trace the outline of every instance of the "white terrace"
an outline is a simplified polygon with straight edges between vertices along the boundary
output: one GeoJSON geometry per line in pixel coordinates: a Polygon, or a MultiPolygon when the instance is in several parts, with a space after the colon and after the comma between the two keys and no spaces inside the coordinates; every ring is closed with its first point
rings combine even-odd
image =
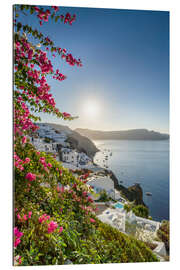
{"type": "Polygon", "coordinates": [[[114,227],[125,233],[125,222],[126,220],[125,213],[121,213],[118,209],[115,209],[107,208],[102,214],[98,215],[98,217],[101,221],[114,227]]]}

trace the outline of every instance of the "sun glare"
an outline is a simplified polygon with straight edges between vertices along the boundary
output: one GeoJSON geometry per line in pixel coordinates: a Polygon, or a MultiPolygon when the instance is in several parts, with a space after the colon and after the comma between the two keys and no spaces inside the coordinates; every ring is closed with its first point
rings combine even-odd
{"type": "Polygon", "coordinates": [[[86,115],[86,116],[91,117],[93,117],[98,116],[99,112],[99,104],[97,102],[93,101],[89,101],[85,104],[84,105],[84,110],[83,110],[86,115]]]}

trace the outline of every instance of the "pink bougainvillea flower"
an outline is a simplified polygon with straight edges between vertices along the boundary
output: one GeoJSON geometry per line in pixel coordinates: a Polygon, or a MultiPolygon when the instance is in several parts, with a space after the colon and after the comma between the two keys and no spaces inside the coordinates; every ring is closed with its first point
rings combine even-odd
{"type": "Polygon", "coordinates": [[[33,55],[33,50],[31,48],[28,53],[28,59],[31,60],[33,55]]]}
{"type": "Polygon", "coordinates": [[[40,161],[42,164],[45,163],[45,158],[44,157],[40,157],[40,161]]]}
{"type": "Polygon", "coordinates": [[[63,231],[63,227],[61,226],[59,229],[59,233],[61,233],[63,231]]]}
{"type": "Polygon", "coordinates": [[[18,255],[14,257],[14,266],[21,265],[22,264],[22,260],[20,259],[23,257],[18,255]]]}
{"type": "Polygon", "coordinates": [[[22,238],[20,237],[24,234],[23,233],[19,231],[17,227],[15,227],[14,230],[14,235],[18,238],[22,238]]]}
{"type": "Polygon", "coordinates": [[[26,157],[28,158],[25,158],[24,164],[25,162],[26,164],[30,162],[30,158],[26,157]]]}
{"type": "Polygon", "coordinates": [[[21,242],[20,238],[17,238],[14,243],[14,247],[17,247],[20,243],[21,242]]]}
{"type": "Polygon", "coordinates": [[[18,262],[20,266],[21,263],[22,265],[22,259],[21,261],[22,256],[19,256],[18,262]]]}
{"type": "Polygon", "coordinates": [[[63,112],[63,116],[66,118],[72,117],[71,116],[69,113],[63,112]]]}
{"type": "Polygon", "coordinates": [[[31,218],[32,212],[33,211],[29,211],[28,216],[28,218],[31,218]]]}
{"type": "Polygon", "coordinates": [[[20,243],[21,242],[20,238],[22,237],[23,233],[19,231],[17,227],[15,227],[14,230],[15,239],[14,243],[14,247],[17,247],[20,243]]]}
{"type": "Polygon", "coordinates": [[[60,190],[63,194],[64,190],[64,186],[63,185],[60,189],[60,190]]]}
{"type": "Polygon", "coordinates": [[[51,165],[53,164],[49,163],[46,165],[51,168],[53,166],[51,165]]]}
{"type": "Polygon", "coordinates": [[[21,219],[21,217],[19,213],[18,212],[17,217],[20,221],[21,219]]]}
{"type": "Polygon", "coordinates": [[[90,197],[88,197],[88,201],[91,202],[93,202],[93,199],[90,197]]]}
{"type": "Polygon", "coordinates": [[[54,231],[58,226],[57,222],[51,221],[48,225],[48,233],[50,233],[54,232],[54,231]]]}
{"type": "Polygon", "coordinates": [[[95,223],[95,220],[92,218],[90,218],[90,222],[93,223],[95,223]]]}
{"type": "Polygon", "coordinates": [[[85,191],[81,194],[85,197],[87,196],[87,192],[85,191]]]}
{"type": "Polygon", "coordinates": [[[53,8],[55,12],[56,12],[60,9],[56,6],[52,6],[52,8],[53,8]]]}
{"type": "Polygon", "coordinates": [[[60,188],[58,184],[57,187],[57,192],[60,192],[60,188]]]}
{"type": "Polygon", "coordinates": [[[39,218],[39,223],[41,223],[45,221],[50,219],[50,216],[46,215],[48,214],[44,214],[40,217],[39,218]]]}
{"type": "Polygon", "coordinates": [[[27,139],[25,135],[22,139],[22,142],[23,144],[27,142],[27,139]]]}
{"type": "Polygon", "coordinates": [[[32,173],[27,173],[25,178],[30,181],[32,181],[36,180],[36,175],[32,173]]]}
{"type": "Polygon", "coordinates": [[[27,217],[26,213],[23,217],[23,218],[26,222],[27,219],[27,217]]]}

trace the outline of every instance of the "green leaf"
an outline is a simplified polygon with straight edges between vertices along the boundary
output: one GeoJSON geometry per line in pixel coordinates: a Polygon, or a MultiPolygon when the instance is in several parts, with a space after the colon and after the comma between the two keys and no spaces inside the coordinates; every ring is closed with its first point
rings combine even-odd
{"type": "Polygon", "coordinates": [[[30,10],[30,14],[33,14],[34,12],[34,10],[31,6],[30,10]]]}
{"type": "Polygon", "coordinates": [[[55,18],[55,22],[57,22],[59,18],[59,16],[56,16],[55,18]]]}

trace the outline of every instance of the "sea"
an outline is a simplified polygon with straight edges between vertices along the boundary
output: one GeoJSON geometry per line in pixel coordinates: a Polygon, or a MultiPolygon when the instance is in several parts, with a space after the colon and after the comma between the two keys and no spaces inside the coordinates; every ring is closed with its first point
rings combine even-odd
{"type": "Polygon", "coordinates": [[[143,190],[143,200],[148,207],[151,215],[154,220],[161,221],[165,219],[169,221],[169,140],[154,141],[132,140],[97,140],[93,141],[99,150],[94,157],[94,162],[99,165],[113,171],[121,184],[127,187],[139,182],[143,190]],[[152,196],[147,196],[146,192],[152,193],[152,196]]]}

